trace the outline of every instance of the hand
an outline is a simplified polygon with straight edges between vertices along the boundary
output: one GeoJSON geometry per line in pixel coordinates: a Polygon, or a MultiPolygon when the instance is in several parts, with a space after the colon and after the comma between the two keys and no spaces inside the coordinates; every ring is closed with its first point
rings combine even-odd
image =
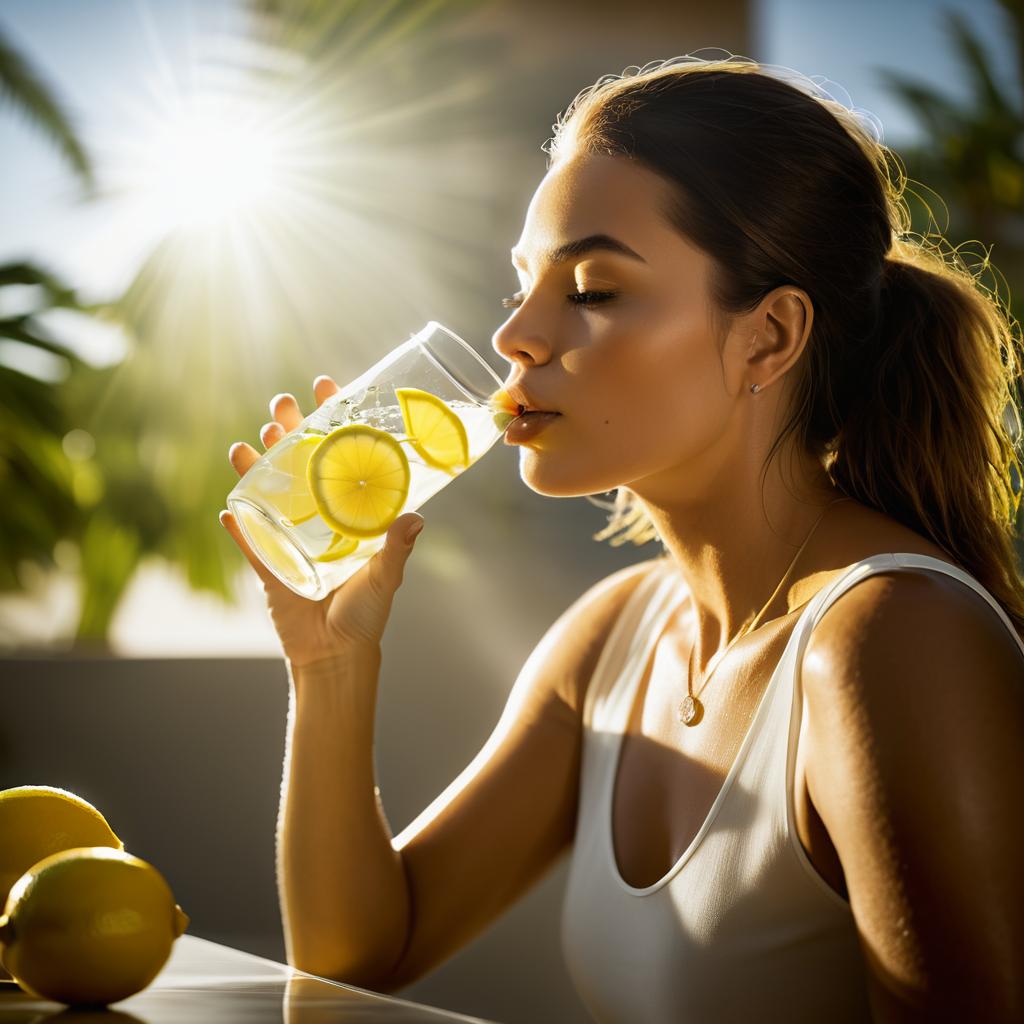
{"type": "MultiPolygon", "coordinates": [[[[394,595],[402,583],[405,563],[413,545],[405,543],[406,534],[413,525],[424,522],[419,513],[407,513],[398,517],[388,529],[384,546],[338,588],[319,601],[303,598],[281,583],[260,561],[249,547],[233,514],[225,509],[218,517],[243,552],[263,584],[271,619],[280,639],[285,656],[296,667],[342,653],[353,643],[379,645],[390,613],[394,595]]],[[[271,420],[260,429],[260,440],[266,450],[297,427],[304,418],[292,394],[282,393],[270,401],[271,420]]],[[[246,442],[235,442],[229,449],[228,458],[241,477],[261,455],[246,442]]],[[[319,376],[313,381],[317,408],[340,389],[329,376],[319,376]]]]}

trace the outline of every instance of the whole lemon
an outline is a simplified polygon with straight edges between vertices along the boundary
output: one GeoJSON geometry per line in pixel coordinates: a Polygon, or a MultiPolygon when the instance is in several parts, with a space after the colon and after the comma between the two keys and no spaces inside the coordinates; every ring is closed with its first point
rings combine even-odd
{"type": "Polygon", "coordinates": [[[170,887],[160,872],[148,862],[122,851],[103,847],[85,847],[55,853],[33,865],[12,887],[0,925],[0,960],[22,988],[35,996],[73,1005],[104,1005],[124,999],[147,987],[167,962],[174,940],[186,930],[190,919],[175,902],[170,887]]]}
{"type": "MultiPolygon", "coordinates": [[[[75,847],[100,846],[123,849],[123,843],[111,829],[101,813],[87,801],[64,789],[48,786],[24,786],[0,791],[0,913],[2,913],[10,889],[16,880],[34,864],[48,855],[75,847]]],[[[8,973],[0,967],[0,979],[9,978],[8,973]]]]}
{"type": "Polygon", "coordinates": [[[124,845],[98,810],[86,800],[64,789],[47,786],[24,786],[0,791],[0,909],[2,909],[11,886],[33,864],[51,854],[75,847],[100,846],[123,849],[124,845]]]}

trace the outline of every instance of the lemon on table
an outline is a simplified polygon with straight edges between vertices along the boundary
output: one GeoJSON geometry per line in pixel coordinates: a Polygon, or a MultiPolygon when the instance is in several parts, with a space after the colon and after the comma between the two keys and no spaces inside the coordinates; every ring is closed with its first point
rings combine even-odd
{"type": "Polygon", "coordinates": [[[89,802],[65,789],[48,786],[22,786],[0,791],[0,913],[15,881],[36,862],[54,853],[79,846],[105,846],[123,850],[123,843],[113,831],[101,813],[89,802]]]}
{"type": "MultiPolygon", "coordinates": [[[[78,846],[106,846],[123,850],[123,844],[97,809],[87,801],[64,789],[47,786],[23,786],[0,791],[0,912],[2,914],[9,890],[16,880],[36,862],[51,854],[78,846]]],[[[0,979],[9,978],[7,972],[0,967],[0,979]]]]}
{"type": "Polygon", "coordinates": [[[327,549],[321,554],[315,557],[314,561],[325,562],[337,560],[350,554],[358,547],[359,542],[356,538],[343,535],[335,532],[327,549]]]}
{"type": "Polygon", "coordinates": [[[427,464],[453,474],[457,470],[466,468],[469,463],[469,444],[467,432],[461,419],[443,400],[428,392],[417,388],[396,388],[395,393],[398,400],[410,443],[427,464]]]}
{"type": "Polygon", "coordinates": [[[264,485],[260,496],[288,521],[287,525],[299,525],[317,515],[317,504],[308,489],[306,471],[310,457],[323,440],[323,436],[314,434],[303,436],[276,456],[269,456],[271,465],[282,475],[280,489],[272,490],[264,485]]]}
{"type": "Polygon", "coordinates": [[[331,528],[350,537],[363,539],[381,535],[400,514],[409,492],[410,472],[408,460],[398,441],[387,432],[365,424],[346,424],[324,437],[310,458],[307,469],[307,481],[320,515],[331,528]]]}
{"type": "Polygon", "coordinates": [[[104,1005],[124,999],[146,987],[157,976],[169,957],[174,940],[184,932],[191,920],[174,901],[173,894],[162,874],[149,863],[124,851],[101,847],[67,849],[35,863],[12,887],[0,925],[0,959],[21,987],[35,996],[74,1005],[104,1005]]]}

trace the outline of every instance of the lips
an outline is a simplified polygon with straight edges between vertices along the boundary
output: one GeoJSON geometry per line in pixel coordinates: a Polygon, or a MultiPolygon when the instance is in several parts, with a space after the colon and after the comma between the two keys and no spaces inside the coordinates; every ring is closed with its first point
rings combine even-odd
{"type": "Polygon", "coordinates": [[[491,396],[491,404],[493,409],[519,416],[526,412],[557,412],[554,410],[546,409],[540,401],[536,400],[518,384],[507,384],[491,396]]]}

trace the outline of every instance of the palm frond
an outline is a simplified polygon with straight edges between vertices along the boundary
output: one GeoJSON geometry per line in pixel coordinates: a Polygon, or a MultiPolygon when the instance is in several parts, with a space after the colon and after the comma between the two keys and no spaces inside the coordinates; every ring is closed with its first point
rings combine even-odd
{"type": "Polygon", "coordinates": [[[993,119],[1001,121],[1019,121],[1022,115],[1003,93],[992,77],[987,56],[980,42],[961,13],[950,10],[945,12],[948,31],[972,82],[975,92],[979,118],[993,119]]]}
{"type": "Polygon", "coordinates": [[[1018,80],[1024,85],[1024,4],[1019,0],[996,0],[1005,13],[1009,28],[1009,35],[1012,35],[1017,59],[1018,80]]]}
{"type": "Polygon", "coordinates": [[[930,86],[899,72],[877,65],[872,68],[884,84],[894,93],[900,97],[928,134],[936,136],[936,141],[954,133],[964,134],[971,121],[970,114],[930,86]]]}
{"type": "Polygon", "coordinates": [[[91,163],[78,139],[70,118],[64,109],[55,92],[42,78],[39,72],[0,34],[0,100],[5,100],[17,108],[54,143],[62,157],[87,187],[92,188],[93,172],[91,163]]]}
{"type": "Polygon", "coordinates": [[[34,324],[34,316],[26,315],[4,318],[0,318],[0,338],[4,338],[37,348],[64,359],[78,367],[84,364],[81,358],[65,344],[47,336],[34,324]]]}
{"type": "Polygon", "coordinates": [[[77,309],[81,308],[73,290],[48,270],[36,264],[25,262],[12,262],[0,265],[0,287],[11,285],[37,286],[43,289],[46,297],[46,305],[77,309]]]}

